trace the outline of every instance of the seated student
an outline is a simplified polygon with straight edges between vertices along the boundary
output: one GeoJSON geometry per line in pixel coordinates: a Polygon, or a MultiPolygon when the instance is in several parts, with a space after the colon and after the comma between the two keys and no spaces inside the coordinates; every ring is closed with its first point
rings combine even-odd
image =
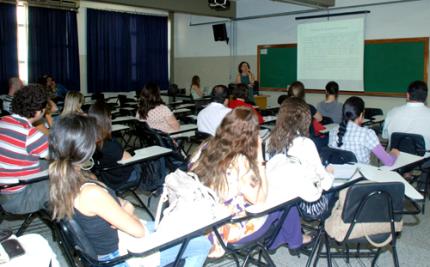
{"type": "MultiPolygon", "coordinates": [[[[218,128],[214,137],[204,144],[200,148],[193,158],[190,170],[199,176],[201,182],[216,192],[221,202],[229,208],[234,215],[243,211],[245,207],[251,204],[260,204],[265,202],[267,194],[267,181],[261,141],[259,134],[259,126],[256,114],[252,109],[245,107],[238,107],[227,114],[218,128]]],[[[239,242],[244,238],[250,238],[254,235],[260,235],[267,231],[273,221],[279,219],[280,213],[273,213],[266,217],[256,218],[240,224],[230,224],[224,227],[224,240],[231,243],[239,242]]],[[[289,248],[293,249],[298,248],[303,244],[300,219],[297,209],[291,209],[288,214],[280,233],[270,249],[275,249],[280,246],[288,243],[289,248]]],[[[220,257],[223,253],[222,248],[215,241],[210,257],[220,257]]]]}
{"type": "Polygon", "coordinates": [[[251,104],[247,103],[246,103],[248,87],[244,84],[237,84],[232,93],[233,97],[233,99],[229,101],[228,107],[232,109],[242,106],[248,107],[252,109],[253,109],[256,114],[257,115],[259,124],[263,124],[264,120],[262,116],[251,104]]]}
{"type": "MultiPolygon", "coordinates": [[[[310,127],[309,133],[311,138],[319,148],[326,146],[328,141],[327,137],[319,133],[326,128],[321,124],[322,119],[322,115],[316,109],[312,104],[308,104],[310,111],[312,119],[309,127],[310,127]]],[[[303,83],[299,81],[294,81],[290,86],[288,90],[288,97],[297,97],[301,99],[305,100],[305,88],[303,83]]]]}
{"type": "Polygon", "coordinates": [[[199,99],[203,97],[204,96],[200,83],[200,77],[196,75],[192,77],[192,79],[190,91],[191,95],[193,99],[199,99]]]}
{"type": "Polygon", "coordinates": [[[331,188],[333,181],[332,168],[327,166],[327,171],[322,164],[314,142],[308,138],[309,134],[309,125],[311,118],[309,108],[304,100],[294,97],[283,101],[278,114],[278,119],[275,126],[270,135],[267,147],[267,151],[270,157],[272,157],[276,154],[282,153],[295,158],[313,168],[317,176],[321,178],[323,190],[327,190],[331,188]]]}
{"type": "Polygon", "coordinates": [[[8,94],[6,95],[1,95],[0,98],[1,99],[3,103],[2,109],[10,114],[12,113],[11,108],[11,104],[15,93],[23,87],[23,82],[17,77],[13,77],[9,79],[9,87],[8,94]]]}
{"type": "Polygon", "coordinates": [[[206,107],[198,113],[197,119],[197,123],[198,131],[210,134],[214,137],[216,130],[227,113],[231,111],[231,108],[226,107],[228,103],[227,94],[227,87],[223,85],[216,85],[212,91],[212,102],[206,107]]]}
{"type": "MultiPolygon", "coordinates": [[[[295,81],[289,86],[288,91],[288,97],[297,97],[302,99],[305,100],[305,88],[303,83],[299,81],[295,81]]],[[[307,105],[309,106],[312,118],[313,118],[319,122],[322,120],[322,116],[313,105],[309,104],[307,105]]]]}
{"type": "Polygon", "coordinates": [[[161,98],[160,94],[160,90],[157,84],[153,83],[147,83],[141,92],[140,100],[136,117],[140,120],[148,123],[149,127],[160,130],[164,132],[169,133],[177,131],[180,127],[179,123],[172,112],[165,104],[161,98]]]}
{"type": "Polygon", "coordinates": [[[337,101],[338,96],[339,86],[336,82],[332,81],[331,81],[327,83],[325,93],[325,101],[321,101],[317,106],[317,109],[323,116],[328,117],[332,119],[334,123],[340,123],[342,120],[342,107],[343,105],[337,101]]]}
{"type": "Polygon", "coordinates": [[[365,107],[364,102],[360,97],[350,97],[345,102],[343,106],[343,119],[339,126],[331,130],[329,136],[329,147],[338,148],[350,151],[354,153],[359,163],[370,164],[370,153],[372,152],[382,161],[384,165],[390,166],[394,164],[399,153],[398,149],[392,149],[389,155],[381,145],[377,136],[373,130],[361,126],[364,119],[364,111],[365,107]]]}
{"type": "MultiPolygon", "coordinates": [[[[47,168],[38,160],[41,158],[46,158],[48,154],[48,137],[31,125],[43,116],[47,105],[48,96],[43,87],[35,84],[31,84],[17,91],[12,102],[12,115],[0,118],[0,179],[3,177],[19,177],[34,174],[39,172],[47,168]]],[[[4,210],[16,214],[23,214],[37,211],[45,207],[48,197],[48,180],[22,186],[6,189],[0,193],[0,202],[4,210]]]]}
{"type": "Polygon", "coordinates": [[[66,95],[64,102],[63,112],[62,110],[61,116],[63,116],[74,113],[83,114],[85,114],[84,113],[81,108],[84,103],[84,97],[80,92],[74,91],[68,91],[66,95]]]}
{"type": "MultiPolygon", "coordinates": [[[[98,135],[96,152],[94,156],[100,163],[102,167],[113,167],[117,165],[117,161],[123,160],[131,158],[131,156],[128,152],[124,150],[119,142],[112,138],[111,127],[112,124],[111,119],[111,114],[108,106],[104,103],[99,102],[90,106],[88,113],[89,116],[95,119],[97,125],[98,135]]],[[[120,185],[125,182],[130,182],[138,180],[140,178],[141,170],[138,164],[136,167],[123,168],[111,171],[106,173],[106,177],[112,185],[120,185]]]]}
{"type": "MultiPolygon", "coordinates": [[[[60,118],[53,128],[50,134],[50,158],[52,162],[49,167],[50,183],[50,201],[54,219],[58,220],[72,218],[79,224],[94,248],[100,260],[108,260],[119,256],[120,245],[124,245],[126,249],[131,245],[135,247],[143,242],[145,238],[153,229],[153,223],[141,221],[134,212],[134,207],[127,201],[115,196],[114,192],[103,184],[97,181],[91,173],[83,169],[83,164],[91,158],[96,148],[97,131],[94,119],[87,116],[77,115],[70,115],[60,118]],[[125,239],[120,239],[125,235],[125,239]],[[129,242],[124,244],[125,240],[129,242]]],[[[185,250],[183,257],[186,261],[184,266],[203,266],[210,248],[210,244],[206,237],[199,237],[191,240],[185,250]]],[[[160,265],[164,266],[174,261],[180,246],[175,246],[160,252],[160,265]]],[[[127,266],[125,263],[117,266],[127,266]]]]}
{"type": "Polygon", "coordinates": [[[62,84],[56,83],[56,82],[53,76],[48,74],[44,74],[39,80],[39,83],[46,87],[49,91],[51,96],[52,101],[56,101],[60,99],[64,99],[68,91],[62,84]]]}
{"type": "Polygon", "coordinates": [[[430,128],[428,124],[430,120],[430,108],[425,105],[428,92],[427,84],[422,81],[414,81],[409,86],[406,95],[407,104],[392,109],[386,116],[382,136],[387,139],[390,139],[393,132],[409,133],[422,135],[425,141],[426,149],[430,150],[430,128]]]}

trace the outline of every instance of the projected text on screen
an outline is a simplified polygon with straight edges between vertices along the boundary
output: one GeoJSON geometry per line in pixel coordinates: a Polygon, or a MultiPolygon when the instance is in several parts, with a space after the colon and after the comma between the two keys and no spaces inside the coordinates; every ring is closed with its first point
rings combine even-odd
{"type": "Polygon", "coordinates": [[[298,26],[298,40],[297,77],[305,84],[307,88],[316,89],[324,89],[327,82],[333,80],[339,83],[341,90],[363,91],[363,75],[364,53],[364,18],[356,18],[358,19],[340,20],[314,23],[302,24],[298,26]]]}

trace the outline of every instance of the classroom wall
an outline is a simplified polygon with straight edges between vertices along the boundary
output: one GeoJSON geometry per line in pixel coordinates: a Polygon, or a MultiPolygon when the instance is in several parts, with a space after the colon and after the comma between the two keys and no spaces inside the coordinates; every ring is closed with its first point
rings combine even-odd
{"type": "MultiPolygon", "coordinates": [[[[325,12],[238,21],[227,23],[230,36],[234,41],[229,46],[223,43],[213,41],[211,25],[189,26],[190,22],[197,20],[201,21],[213,19],[180,14],[175,14],[175,40],[179,39],[183,42],[175,42],[175,52],[174,65],[175,81],[181,87],[189,87],[190,79],[193,74],[200,74],[203,86],[211,86],[217,83],[227,83],[234,80],[238,62],[243,60],[248,61],[256,73],[256,49],[258,44],[272,44],[295,43],[297,39],[297,25],[296,16],[313,15],[324,13],[325,12]]],[[[356,8],[350,8],[332,12],[335,13],[363,10],[368,10],[372,12],[366,15],[366,39],[406,38],[411,37],[430,37],[430,28],[427,24],[430,20],[430,1],[426,0],[412,2],[356,8]]],[[[237,5],[237,12],[238,18],[258,15],[305,10],[309,12],[312,8],[264,0],[240,0],[237,5]]],[[[386,112],[393,107],[404,103],[404,98],[378,97],[364,96],[365,104],[370,107],[380,107],[386,112]]],[[[382,2],[384,0],[338,0],[336,7],[382,2]]],[[[323,94],[307,94],[307,101],[314,104],[322,100],[323,94]]],[[[269,104],[274,105],[280,92],[263,92],[270,95],[269,104]]],[[[343,100],[348,96],[341,96],[339,100],[343,100]]]]}

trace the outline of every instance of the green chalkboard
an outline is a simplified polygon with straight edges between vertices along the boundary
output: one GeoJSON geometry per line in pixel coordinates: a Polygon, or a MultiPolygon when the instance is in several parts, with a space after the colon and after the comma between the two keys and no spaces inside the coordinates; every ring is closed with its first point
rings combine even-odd
{"type": "MultiPolygon", "coordinates": [[[[364,92],[355,92],[359,94],[397,96],[404,95],[405,89],[410,82],[416,80],[422,80],[427,81],[427,74],[429,43],[429,38],[406,38],[402,39],[367,40],[365,43],[364,68],[364,92]]],[[[290,84],[297,79],[297,44],[286,44],[284,45],[261,45],[257,47],[258,61],[258,78],[260,82],[260,86],[262,90],[280,90],[284,89],[290,84]]]]}

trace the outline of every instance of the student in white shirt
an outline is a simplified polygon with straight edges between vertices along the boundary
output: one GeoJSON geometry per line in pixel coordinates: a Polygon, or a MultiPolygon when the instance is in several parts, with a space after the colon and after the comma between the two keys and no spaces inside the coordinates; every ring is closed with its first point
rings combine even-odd
{"type": "Polygon", "coordinates": [[[313,141],[309,137],[309,125],[311,121],[311,116],[308,104],[302,99],[294,97],[284,100],[280,108],[275,128],[272,130],[267,147],[268,159],[276,154],[282,153],[290,157],[296,158],[303,164],[314,170],[316,176],[320,177],[321,181],[321,187],[325,190],[330,189],[334,179],[332,174],[333,170],[331,166],[328,166],[326,170],[321,162],[317,149],[313,141]]]}
{"type": "Polygon", "coordinates": [[[409,86],[406,95],[407,103],[399,107],[394,108],[386,115],[383,131],[383,138],[390,139],[392,133],[397,132],[418,134],[423,136],[426,144],[426,149],[430,149],[430,108],[425,105],[428,92],[428,88],[426,83],[422,81],[414,81],[409,86]]]}
{"type": "Polygon", "coordinates": [[[200,111],[197,117],[197,123],[198,131],[210,134],[214,137],[216,130],[226,115],[228,113],[232,110],[227,107],[228,102],[227,95],[227,87],[223,85],[216,85],[213,89],[211,94],[212,98],[212,101],[207,107],[200,111]]]}

